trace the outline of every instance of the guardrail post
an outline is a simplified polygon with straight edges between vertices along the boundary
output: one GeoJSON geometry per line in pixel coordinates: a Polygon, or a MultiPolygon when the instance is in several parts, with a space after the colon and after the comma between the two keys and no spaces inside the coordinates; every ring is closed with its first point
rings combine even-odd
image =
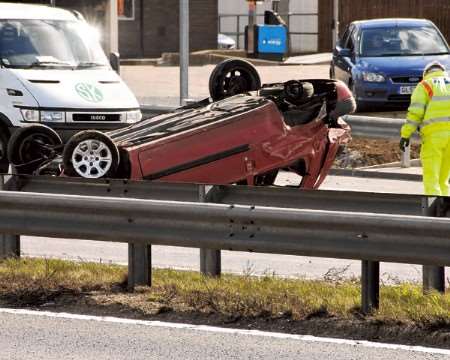
{"type": "Polygon", "coordinates": [[[379,262],[375,261],[369,261],[363,260],[362,263],[361,286],[362,286],[362,312],[365,314],[369,314],[375,309],[379,309],[379,298],[380,276],[380,266],[379,262]]]}
{"type": "MultiPolygon", "coordinates": [[[[20,258],[20,235],[0,234],[0,259],[4,259],[13,257],[20,258]]],[[[5,176],[0,174],[0,190],[5,190],[5,176]]]]}
{"type": "MultiPolygon", "coordinates": [[[[423,290],[424,294],[434,291],[445,293],[445,267],[437,266],[423,265],[423,290]]],[[[448,207],[449,209],[448,199],[432,197],[423,197],[422,210],[424,216],[441,217],[445,217],[448,207]]]]}
{"type": "Polygon", "coordinates": [[[401,167],[403,168],[407,168],[411,167],[411,149],[409,144],[405,149],[405,151],[403,152],[401,152],[401,167]]]}
{"type": "MultiPolygon", "coordinates": [[[[208,249],[200,248],[200,269],[201,273],[207,276],[218,277],[221,275],[221,251],[213,249],[208,249]]],[[[202,202],[220,201],[220,187],[216,186],[211,186],[199,185],[199,201],[202,202]]]]}
{"type": "Polygon", "coordinates": [[[130,243],[128,245],[128,290],[133,291],[135,286],[151,286],[151,245],[141,245],[130,243]]]}

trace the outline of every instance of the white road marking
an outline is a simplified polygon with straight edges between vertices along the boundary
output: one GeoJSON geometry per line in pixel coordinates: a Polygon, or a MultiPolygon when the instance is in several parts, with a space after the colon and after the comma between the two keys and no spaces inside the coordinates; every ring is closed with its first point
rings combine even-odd
{"type": "Polygon", "coordinates": [[[16,309],[0,308],[0,313],[18,315],[39,316],[51,318],[59,318],[73,320],[81,320],[123,324],[176,329],[183,329],[206,332],[228,334],[276,338],[281,339],[320,343],[328,343],[353,346],[358,346],[383,349],[435,354],[450,355],[450,350],[417,346],[412,346],[373,342],[367,341],[352,340],[333,338],[318,337],[307,335],[297,335],[281,333],[260,331],[258,330],[249,330],[226,328],[202,325],[197,325],[156,321],[151,321],[139,320],[111,317],[105,317],[64,313],[58,313],[46,311],[40,311],[21,309],[16,309]]]}

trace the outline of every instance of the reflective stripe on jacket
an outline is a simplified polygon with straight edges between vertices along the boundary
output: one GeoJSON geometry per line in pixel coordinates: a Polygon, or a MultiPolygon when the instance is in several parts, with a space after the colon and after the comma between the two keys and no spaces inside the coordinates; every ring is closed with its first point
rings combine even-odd
{"type": "Polygon", "coordinates": [[[408,138],[420,127],[420,134],[424,136],[441,131],[450,131],[450,79],[446,72],[442,71],[434,71],[427,75],[422,82],[418,84],[411,97],[411,103],[408,109],[407,119],[401,130],[401,137],[408,138]]]}

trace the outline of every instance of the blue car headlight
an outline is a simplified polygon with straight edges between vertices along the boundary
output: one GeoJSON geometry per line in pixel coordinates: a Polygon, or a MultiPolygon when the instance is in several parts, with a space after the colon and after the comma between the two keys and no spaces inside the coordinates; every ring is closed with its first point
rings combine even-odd
{"type": "Polygon", "coordinates": [[[384,76],[380,74],[371,72],[363,72],[362,75],[364,81],[369,82],[383,82],[386,80],[384,76]]]}

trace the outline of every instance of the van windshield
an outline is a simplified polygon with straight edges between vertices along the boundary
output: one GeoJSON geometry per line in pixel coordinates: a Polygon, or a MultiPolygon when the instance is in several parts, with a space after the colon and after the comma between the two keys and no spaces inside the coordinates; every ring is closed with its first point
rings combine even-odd
{"type": "Polygon", "coordinates": [[[100,45],[94,30],[88,24],[78,21],[34,20],[0,20],[0,58],[2,65],[6,67],[17,68],[86,68],[102,66],[108,66],[108,61],[100,45]]]}

